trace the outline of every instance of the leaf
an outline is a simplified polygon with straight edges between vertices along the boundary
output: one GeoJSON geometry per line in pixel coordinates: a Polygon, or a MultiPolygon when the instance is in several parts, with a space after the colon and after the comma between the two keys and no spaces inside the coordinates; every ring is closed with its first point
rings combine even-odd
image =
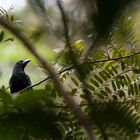
{"type": "Polygon", "coordinates": [[[0,88],[0,101],[2,105],[1,108],[1,112],[0,113],[7,111],[7,110],[12,103],[13,101],[9,93],[7,93],[5,88],[4,86],[1,90],[0,88]]]}
{"type": "Polygon", "coordinates": [[[130,84],[127,79],[126,77],[126,73],[124,76],[124,84],[127,86],[130,84]]]}
{"type": "Polygon", "coordinates": [[[129,85],[130,83],[131,85],[131,80],[129,76],[127,74],[125,75],[129,85]]]}
{"type": "Polygon", "coordinates": [[[97,94],[98,97],[102,99],[104,99],[104,96],[103,95],[99,93],[100,94],[97,94]]]}
{"type": "Polygon", "coordinates": [[[120,63],[121,63],[121,68],[123,72],[125,69],[125,64],[122,60],[120,63]]]}
{"type": "Polygon", "coordinates": [[[134,86],[135,92],[138,96],[139,91],[137,83],[135,81],[134,86]]]}
{"type": "Polygon", "coordinates": [[[135,94],[133,85],[132,83],[129,87],[128,85],[128,94],[130,95],[134,95],[135,94]]]}
{"type": "Polygon", "coordinates": [[[77,93],[77,89],[75,88],[69,93],[73,96],[77,93]]]}
{"type": "Polygon", "coordinates": [[[118,96],[117,95],[113,95],[112,97],[114,101],[118,101],[118,96]]]}
{"type": "Polygon", "coordinates": [[[118,94],[120,98],[125,97],[125,92],[122,90],[118,90],[118,94]]]}
{"type": "Polygon", "coordinates": [[[99,87],[99,86],[98,82],[94,81],[96,80],[90,79],[90,82],[97,87],[99,87]]]}
{"type": "MultiPolygon", "coordinates": [[[[44,100],[46,104],[45,105],[50,108],[56,107],[55,106],[55,105],[54,101],[50,98],[48,98],[44,99],[44,100]]],[[[39,101],[39,98],[38,99],[39,101]]]]}
{"type": "Polygon", "coordinates": [[[117,89],[114,81],[112,81],[112,86],[114,91],[116,91],[116,89],[117,89]]]}
{"type": "Polygon", "coordinates": [[[103,84],[103,81],[98,75],[94,74],[95,79],[98,81],[102,84],[103,84]]]}
{"type": "Polygon", "coordinates": [[[99,91],[105,96],[108,96],[108,93],[106,91],[102,90],[99,91]]]}
{"type": "Polygon", "coordinates": [[[120,76],[118,76],[118,80],[120,83],[123,88],[125,84],[124,80],[124,76],[122,75],[120,76]]]}
{"type": "Polygon", "coordinates": [[[4,31],[1,31],[0,36],[0,42],[2,42],[4,38],[4,31]]]}
{"type": "Polygon", "coordinates": [[[119,80],[117,78],[116,82],[117,88],[120,89],[121,85],[119,80]]]}
{"type": "Polygon", "coordinates": [[[114,76],[113,70],[108,68],[109,69],[106,69],[109,74],[113,76],[114,76]]]}
{"type": "Polygon", "coordinates": [[[20,107],[26,109],[33,108],[31,107],[36,108],[38,105],[39,107],[40,101],[43,97],[44,100],[46,99],[42,96],[44,95],[44,90],[35,90],[37,91],[33,90],[35,91],[31,90],[29,90],[15,97],[14,102],[16,107],[17,105],[20,109],[20,107]]]}
{"type": "Polygon", "coordinates": [[[111,78],[111,76],[107,71],[103,71],[105,75],[109,78],[111,78]]]}
{"type": "Polygon", "coordinates": [[[117,67],[111,66],[113,71],[114,71],[115,74],[119,74],[118,73],[117,69],[116,71],[117,67]]]}
{"type": "Polygon", "coordinates": [[[137,74],[140,74],[140,69],[134,68],[133,67],[133,72],[137,74]]]}
{"type": "Polygon", "coordinates": [[[78,86],[78,82],[75,78],[71,77],[71,79],[76,86],[78,86]]]}
{"type": "Polygon", "coordinates": [[[85,85],[87,86],[87,88],[91,89],[89,90],[95,91],[95,87],[89,84],[85,85]]]}
{"type": "Polygon", "coordinates": [[[73,45],[72,43],[72,47],[73,47],[81,51],[86,47],[85,44],[84,40],[80,40],[76,41],[73,45]]]}
{"type": "Polygon", "coordinates": [[[133,109],[129,109],[127,113],[127,116],[129,116],[133,114],[134,110],[133,109]]]}
{"type": "Polygon", "coordinates": [[[106,92],[110,94],[113,92],[107,87],[105,87],[106,92]]]}
{"type": "Polygon", "coordinates": [[[105,76],[102,70],[100,73],[99,71],[99,74],[102,78],[103,79],[106,81],[108,78],[107,79],[106,74],[105,76]]]}
{"type": "Polygon", "coordinates": [[[4,15],[6,13],[5,8],[4,10],[1,6],[0,11],[0,13],[4,15]]]}

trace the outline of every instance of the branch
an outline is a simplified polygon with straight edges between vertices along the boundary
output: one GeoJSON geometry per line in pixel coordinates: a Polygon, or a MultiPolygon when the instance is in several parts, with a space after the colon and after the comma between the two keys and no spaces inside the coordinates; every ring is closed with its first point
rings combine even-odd
{"type": "MultiPolygon", "coordinates": [[[[66,46],[68,46],[69,51],[69,55],[72,57],[70,57],[72,61],[76,71],[79,75],[79,78],[82,84],[81,84],[83,88],[84,89],[86,89],[86,85],[85,87],[86,84],[84,80],[83,79],[83,78],[80,67],[79,68],[78,62],[73,51],[73,49],[72,49],[70,40],[69,36],[69,32],[68,28],[69,30],[67,23],[66,17],[64,9],[62,5],[62,1],[61,0],[57,0],[57,4],[61,14],[63,24],[64,28],[64,33],[66,41],[66,46]]],[[[83,93],[86,95],[87,101],[91,103],[92,105],[92,103],[91,99],[87,96],[85,92],[84,92],[85,90],[83,90],[83,93]]]]}
{"type": "Polygon", "coordinates": [[[34,48],[35,48],[31,42],[23,35],[21,31],[19,31],[16,27],[11,24],[8,24],[6,20],[4,20],[4,17],[0,17],[0,23],[2,26],[8,30],[17,37],[28,51],[30,51],[33,56],[37,59],[48,72],[50,77],[53,79],[58,90],[62,95],[65,99],[68,105],[73,111],[76,116],[85,129],[90,140],[95,140],[95,136],[94,136],[92,128],[90,123],[80,108],[72,98],[67,91],[66,92],[61,82],[57,76],[55,71],[41,56],[36,52],[34,48]]]}
{"type": "Polygon", "coordinates": [[[58,9],[59,9],[61,15],[62,21],[64,28],[64,36],[66,41],[66,45],[64,46],[68,47],[69,51],[69,54],[67,55],[70,55],[71,60],[75,66],[76,71],[78,72],[78,66],[77,68],[78,64],[78,63],[73,50],[72,48],[70,39],[69,34],[69,30],[66,17],[64,9],[62,5],[62,1],[61,0],[57,0],[58,9]]]}
{"type": "MultiPolygon", "coordinates": [[[[71,60],[75,68],[75,69],[78,73],[79,75],[80,73],[80,69],[79,71],[78,63],[72,48],[69,36],[69,30],[66,17],[64,9],[62,5],[62,1],[61,0],[57,0],[57,3],[61,16],[64,28],[64,34],[66,41],[66,48],[67,46],[69,50],[69,54],[67,55],[70,55],[71,60]]],[[[95,133],[94,135],[91,127],[90,129],[88,129],[87,133],[89,137],[90,140],[95,139],[95,133]]]]}
{"type": "Polygon", "coordinates": [[[117,61],[121,59],[125,59],[130,58],[136,55],[140,54],[140,52],[135,52],[135,53],[128,55],[115,58],[105,59],[92,61],[92,60],[87,62],[90,64],[91,62],[92,64],[105,62],[112,61],[117,61]]]}
{"type": "Polygon", "coordinates": [[[64,28],[64,33],[66,41],[66,43],[70,51],[71,50],[72,51],[70,40],[69,35],[69,28],[68,27],[66,18],[64,10],[62,6],[62,1],[61,0],[57,0],[57,4],[60,12],[61,14],[63,24],[64,28]]]}
{"type": "MultiPolygon", "coordinates": [[[[135,52],[135,53],[130,55],[118,57],[116,58],[104,59],[100,60],[96,60],[92,61],[92,60],[78,64],[78,65],[85,64],[90,64],[101,63],[111,61],[117,61],[121,59],[125,59],[130,58],[136,55],[139,55],[140,53],[140,52],[135,52]]],[[[43,83],[51,78],[49,76],[47,77],[33,85],[30,86],[24,89],[17,93],[21,93],[26,91],[41,84],[42,83],[43,83]]],[[[67,71],[75,68],[75,66],[73,65],[71,66],[70,66],[66,68],[63,70],[62,70],[58,73],[56,74],[59,75],[67,71]]]]}
{"type": "Polygon", "coordinates": [[[39,24],[42,30],[50,34],[51,32],[51,34],[56,36],[59,37],[59,40],[60,38],[62,42],[63,41],[65,40],[62,40],[60,37],[60,33],[54,29],[51,25],[51,22],[47,16],[47,11],[41,12],[40,11],[39,6],[38,6],[36,1],[34,0],[29,0],[27,1],[29,5],[37,17],[38,20],[40,24],[39,24]]]}
{"type": "MultiPolygon", "coordinates": [[[[47,77],[40,81],[35,84],[32,85],[22,90],[17,93],[16,93],[13,95],[17,94],[22,93],[30,89],[32,89],[32,88],[37,86],[41,84],[42,83],[43,83],[51,78],[52,77],[47,76],[49,77],[47,77]]],[[[68,67],[63,70],[62,70],[55,75],[59,75],[65,72],[74,68],[74,66],[70,66],[68,67]]]]}

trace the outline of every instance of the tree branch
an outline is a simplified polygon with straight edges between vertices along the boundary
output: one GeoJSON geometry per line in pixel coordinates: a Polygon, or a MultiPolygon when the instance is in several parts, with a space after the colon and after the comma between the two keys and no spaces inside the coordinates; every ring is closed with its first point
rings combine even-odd
{"type": "Polygon", "coordinates": [[[80,108],[72,98],[67,91],[66,92],[61,82],[57,76],[55,71],[41,56],[36,52],[34,48],[35,48],[31,42],[24,36],[22,32],[19,31],[16,27],[11,24],[7,23],[7,21],[3,18],[5,17],[0,17],[0,24],[5,28],[11,32],[13,34],[19,39],[26,49],[28,49],[31,53],[42,65],[48,72],[50,77],[53,79],[58,90],[63,96],[65,99],[68,105],[73,111],[78,119],[85,129],[90,140],[95,140],[95,136],[94,136],[92,128],[90,123],[80,108]]]}
{"type": "Polygon", "coordinates": [[[57,4],[60,12],[61,14],[63,24],[64,30],[64,35],[66,40],[66,44],[70,51],[71,50],[73,53],[71,46],[69,35],[69,28],[68,28],[66,16],[64,10],[62,6],[62,1],[61,0],[57,0],[57,4]]]}
{"type": "MultiPolygon", "coordinates": [[[[47,76],[49,77],[47,77],[40,81],[35,84],[32,85],[22,90],[15,94],[18,94],[24,92],[28,90],[41,84],[42,83],[43,83],[51,78],[52,77],[47,76]]],[[[59,75],[65,72],[74,68],[74,66],[70,66],[65,69],[57,73],[56,75],[59,75]]]]}
{"type": "MultiPolygon", "coordinates": [[[[117,61],[121,59],[125,59],[133,57],[136,55],[139,55],[140,53],[140,52],[135,52],[135,53],[130,55],[118,57],[116,58],[105,59],[99,60],[95,60],[91,61],[93,60],[87,61],[79,64],[77,65],[86,64],[93,64],[106,62],[113,61],[117,61]]],[[[21,93],[26,91],[41,84],[50,79],[49,75],[48,77],[47,77],[33,85],[30,86],[24,89],[17,93],[21,93]]],[[[58,73],[56,74],[59,75],[65,72],[75,68],[73,64],[72,66],[70,66],[66,68],[63,70],[62,70],[58,73]]]]}

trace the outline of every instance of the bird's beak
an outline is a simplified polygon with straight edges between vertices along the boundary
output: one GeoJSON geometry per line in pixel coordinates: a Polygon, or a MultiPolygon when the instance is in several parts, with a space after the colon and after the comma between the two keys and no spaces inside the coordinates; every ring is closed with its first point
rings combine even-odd
{"type": "Polygon", "coordinates": [[[24,68],[26,66],[27,64],[28,63],[32,60],[29,59],[27,59],[23,61],[24,68]]]}

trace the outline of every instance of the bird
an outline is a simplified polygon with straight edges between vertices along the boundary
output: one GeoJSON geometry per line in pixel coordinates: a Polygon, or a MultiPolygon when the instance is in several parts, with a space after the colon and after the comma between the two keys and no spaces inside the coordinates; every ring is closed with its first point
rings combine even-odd
{"type": "Polygon", "coordinates": [[[17,93],[18,92],[24,89],[25,88],[26,88],[32,85],[32,83],[30,77],[25,73],[24,69],[29,62],[32,60],[28,59],[25,59],[27,60],[21,60],[16,63],[13,69],[12,75],[9,81],[9,85],[11,94],[17,93]]]}

